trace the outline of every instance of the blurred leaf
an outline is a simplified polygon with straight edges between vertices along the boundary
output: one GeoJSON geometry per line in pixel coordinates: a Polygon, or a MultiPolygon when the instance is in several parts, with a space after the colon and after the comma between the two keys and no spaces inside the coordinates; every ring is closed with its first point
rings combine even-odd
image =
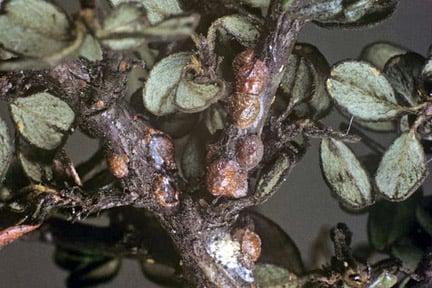
{"type": "Polygon", "coordinates": [[[403,202],[399,203],[394,203],[386,201],[382,201],[376,204],[370,211],[368,221],[368,229],[369,241],[372,246],[379,251],[383,251],[389,248],[397,241],[407,235],[415,223],[415,208],[421,195],[419,197],[414,196],[403,202]]]}
{"type": "Polygon", "coordinates": [[[206,163],[206,149],[205,142],[202,136],[203,133],[199,133],[197,132],[190,135],[182,154],[181,163],[181,167],[183,176],[192,183],[196,183],[205,173],[206,163]]]}
{"type": "Polygon", "coordinates": [[[14,0],[3,3],[2,12],[0,16],[0,44],[6,49],[24,56],[42,58],[56,53],[70,45],[71,39],[71,26],[67,18],[66,14],[59,10],[57,7],[46,1],[40,0],[14,0]]]}
{"type": "Polygon", "coordinates": [[[156,262],[154,259],[149,258],[145,259],[141,259],[140,262],[143,273],[147,278],[156,283],[160,284],[164,286],[173,287],[178,287],[179,283],[176,269],[173,267],[164,263],[156,262]]]}
{"type": "Polygon", "coordinates": [[[376,185],[380,193],[386,198],[392,201],[402,201],[406,199],[420,187],[427,175],[427,171],[423,147],[417,138],[414,132],[405,132],[398,138],[392,144],[384,155],[378,168],[375,178],[376,185]]]}
{"type": "Polygon", "coordinates": [[[300,284],[296,275],[292,273],[287,270],[274,265],[268,264],[259,264],[255,266],[254,274],[255,278],[258,285],[263,288],[299,288],[300,284]]]}
{"type": "Polygon", "coordinates": [[[223,35],[229,35],[238,41],[242,45],[246,47],[254,47],[260,33],[260,28],[258,24],[251,22],[250,18],[236,14],[233,15],[225,16],[214,21],[208,31],[207,38],[211,45],[215,46],[217,39],[218,33],[221,33],[223,35]]]}
{"type": "Polygon", "coordinates": [[[417,267],[423,256],[424,252],[422,249],[413,244],[411,240],[407,239],[402,239],[395,244],[391,248],[391,254],[402,261],[404,267],[410,271],[414,271],[417,267]]]}
{"type": "Polygon", "coordinates": [[[428,197],[423,199],[422,203],[420,203],[416,208],[416,212],[415,210],[417,220],[421,227],[431,236],[432,236],[432,216],[429,209],[428,210],[426,205],[430,206],[431,202],[430,199],[432,198],[428,197]]]}
{"type": "Polygon", "coordinates": [[[80,56],[85,58],[90,61],[99,61],[103,59],[103,52],[101,47],[99,43],[94,37],[89,34],[88,33],[81,47],[79,52],[80,56]]]}
{"type": "MultiPolygon", "coordinates": [[[[147,16],[151,24],[157,23],[170,16],[182,13],[183,12],[181,8],[178,0],[135,0],[135,2],[140,4],[145,8],[147,16]]],[[[129,0],[111,0],[111,3],[115,6],[125,3],[132,2],[129,0]]]]}
{"type": "Polygon", "coordinates": [[[65,270],[70,271],[74,271],[96,260],[99,261],[105,257],[100,256],[100,257],[93,255],[82,253],[78,251],[67,249],[62,247],[56,246],[54,253],[54,262],[60,267],[65,270]]]}
{"type": "Polygon", "coordinates": [[[208,130],[212,135],[216,133],[218,130],[222,130],[224,128],[227,121],[227,113],[224,108],[220,105],[218,104],[214,104],[208,109],[204,111],[204,121],[206,126],[208,130]]]}
{"type": "Polygon", "coordinates": [[[331,96],[335,99],[337,103],[355,117],[368,121],[375,121],[386,120],[394,118],[407,110],[405,108],[396,104],[396,100],[394,91],[387,79],[375,68],[369,64],[360,62],[351,61],[347,61],[336,65],[332,69],[331,75],[327,82],[327,89],[331,96]]]}
{"type": "Polygon", "coordinates": [[[197,121],[198,123],[199,114],[194,114],[178,112],[178,113],[173,114],[162,117],[158,117],[151,123],[158,129],[164,132],[169,134],[172,138],[179,138],[184,136],[188,134],[192,129],[196,127],[197,121]]]}
{"type": "MultiPolygon", "coordinates": [[[[326,18],[317,20],[316,23],[321,26],[328,28],[354,28],[364,26],[370,26],[381,22],[393,14],[396,9],[399,0],[356,0],[342,3],[343,8],[342,12],[332,16],[332,13],[328,13],[326,18]]],[[[341,6],[337,6],[338,1],[328,1],[335,6],[335,10],[341,6]]]]}
{"type": "Polygon", "coordinates": [[[367,288],[389,288],[393,287],[397,284],[398,280],[398,277],[386,271],[383,271],[372,283],[371,282],[367,288]]]}
{"type": "Polygon", "coordinates": [[[302,275],[304,268],[300,253],[294,242],[283,230],[280,226],[268,218],[256,212],[249,211],[242,214],[242,219],[251,219],[253,223],[255,232],[260,236],[262,244],[262,252],[258,262],[261,264],[271,264],[287,270],[297,275],[302,275]]]}
{"type": "Polygon", "coordinates": [[[93,261],[85,265],[81,266],[70,274],[67,280],[67,287],[89,287],[94,286],[98,284],[105,283],[111,281],[118,273],[120,269],[121,261],[119,258],[106,258],[101,260],[93,261]]]}
{"type": "Polygon", "coordinates": [[[359,58],[361,60],[368,62],[376,67],[381,70],[383,70],[385,65],[388,61],[390,59],[395,56],[405,54],[407,51],[403,48],[395,44],[388,42],[383,42],[375,42],[367,46],[363,49],[359,58]]]}
{"type": "Polygon", "coordinates": [[[324,21],[329,20],[337,16],[338,14],[343,13],[344,5],[343,0],[311,0],[303,2],[294,2],[294,4],[292,0],[284,0],[284,7],[287,12],[288,13],[296,17],[314,20],[320,21],[324,21]]]}
{"type": "Polygon", "coordinates": [[[12,146],[11,145],[11,140],[8,129],[5,122],[0,118],[0,186],[2,182],[7,171],[9,167],[13,150],[12,146]]]}
{"type": "Polygon", "coordinates": [[[396,127],[396,125],[395,121],[383,121],[377,122],[369,121],[365,121],[355,118],[354,119],[355,123],[357,123],[362,126],[362,127],[373,131],[384,132],[388,132],[395,131],[396,127]]]}
{"type": "Polygon", "coordinates": [[[63,141],[64,137],[70,130],[74,121],[74,113],[70,107],[64,102],[58,98],[51,95],[45,92],[41,92],[24,98],[16,98],[11,104],[11,108],[12,116],[18,130],[22,136],[32,144],[42,149],[49,150],[55,149],[63,141]]]}
{"type": "Polygon", "coordinates": [[[262,8],[268,7],[270,3],[270,0],[240,0],[240,2],[244,3],[253,7],[262,8]]]}
{"type": "Polygon", "coordinates": [[[51,167],[52,161],[54,157],[53,153],[48,152],[39,150],[31,146],[23,141],[23,139],[19,139],[18,144],[18,159],[25,173],[31,180],[39,183],[42,182],[51,181],[53,178],[53,172],[51,167]]]}
{"type": "Polygon", "coordinates": [[[145,107],[153,114],[160,116],[171,114],[176,111],[175,101],[176,89],[181,79],[184,68],[190,62],[191,54],[182,52],[180,53],[173,54],[163,59],[155,65],[151,71],[143,92],[143,99],[145,107]]]}
{"type": "Polygon", "coordinates": [[[140,32],[147,42],[162,42],[173,41],[187,38],[193,34],[195,29],[198,24],[200,18],[198,14],[185,14],[183,15],[173,16],[170,18],[165,19],[158,23],[153,26],[147,27],[140,32]]]}
{"type": "Polygon", "coordinates": [[[115,50],[128,49],[136,48],[144,43],[146,41],[141,37],[134,37],[129,35],[143,31],[147,25],[147,18],[144,9],[139,6],[135,3],[121,3],[108,15],[103,24],[101,30],[96,31],[96,38],[102,40],[102,43],[115,50]]]}
{"type": "Polygon", "coordinates": [[[361,209],[373,204],[374,200],[372,192],[372,188],[369,177],[367,173],[350,148],[346,146],[343,142],[329,138],[324,138],[321,143],[320,153],[321,157],[321,163],[323,174],[330,187],[346,207],[357,209],[361,209]]]}
{"type": "Polygon", "coordinates": [[[418,94],[417,85],[419,81],[422,70],[425,64],[425,58],[418,54],[414,53],[406,53],[408,54],[393,56],[386,64],[384,70],[385,75],[394,89],[398,100],[403,105],[409,105],[414,106],[420,103],[421,100],[418,94]]]}

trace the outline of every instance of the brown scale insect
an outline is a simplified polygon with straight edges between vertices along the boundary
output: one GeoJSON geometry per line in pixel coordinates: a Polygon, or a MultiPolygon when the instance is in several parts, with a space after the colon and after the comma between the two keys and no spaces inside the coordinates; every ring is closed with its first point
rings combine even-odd
{"type": "Polygon", "coordinates": [[[207,187],[211,194],[217,197],[220,196],[237,199],[237,198],[246,197],[248,189],[247,172],[243,170],[237,162],[233,160],[221,159],[217,159],[210,164],[207,169],[207,187]]]}
{"type": "Polygon", "coordinates": [[[107,164],[109,168],[109,169],[113,176],[119,179],[123,178],[127,176],[129,172],[127,164],[128,160],[128,158],[126,155],[122,155],[113,153],[111,153],[107,155],[107,164]]]}
{"type": "Polygon", "coordinates": [[[259,114],[261,109],[261,101],[259,96],[262,92],[267,81],[268,75],[268,71],[267,67],[263,61],[256,59],[254,51],[252,49],[248,49],[236,56],[233,63],[233,67],[235,75],[235,90],[230,101],[230,106],[232,117],[236,126],[241,129],[249,128],[255,121],[259,114]]]}
{"type": "Polygon", "coordinates": [[[264,149],[263,144],[261,138],[257,135],[247,135],[238,141],[236,149],[236,153],[237,161],[245,170],[250,170],[256,167],[261,160],[263,156],[264,149]]]}
{"type": "Polygon", "coordinates": [[[179,201],[179,194],[177,190],[172,185],[167,177],[160,175],[158,175],[153,183],[153,194],[158,204],[162,207],[166,208],[170,208],[178,205],[179,201]]]}
{"type": "Polygon", "coordinates": [[[240,242],[242,254],[246,263],[251,264],[255,263],[259,258],[261,254],[261,248],[262,244],[259,235],[247,228],[245,229],[240,229],[235,232],[233,236],[234,239],[240,242]]]}

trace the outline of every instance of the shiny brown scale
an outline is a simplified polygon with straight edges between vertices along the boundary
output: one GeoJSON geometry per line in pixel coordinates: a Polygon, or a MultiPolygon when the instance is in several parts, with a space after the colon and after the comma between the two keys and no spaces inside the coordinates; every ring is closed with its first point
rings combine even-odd
{"type": "Polygon", "coordinates": [[[268,75],[268,70],[264,62],[258,59],[255,59],[253,50],[249,49],[241,53],[235,58],[233,66],[234,66],[235,80],[235,91],[244,94],[248,94],[259,95],[262,91],[267,81],[268,75]]]}
{"type": "Polygon", "coordinates": [[[231,112],[234,124],[236,126],[241,129],[245,129],[250,127],[256,120],[260,112],[261,106],[260,99],[257,95],[251,94],[247,94],[235,93],[231,98],[230,104],[231,112]]]}
{"type": "Polygon", "coordinates": [[[153,194],[157,202],[161,207],[170,208],[175,206],[178,205],[179,201],[179,195],[178,191],[174,188],[167,177],[161,175],[157,175],[153,184],[153,194]]]}
{"type": "Polygon", "coordinates": [[[261,160],[263,156],[264,147],[261,138],[257,135],[247,135],[238,142],[236,149],[236,154],[238,162],[245,170],[250,170],[256,167],[261,160]]]}
{"type": "Polygon", "coordinates": [[[218,159],[210,164],[207,170],[207,187],[209,192],[216,197],[220,196],[237,199],[246,196],[248,189],[247,172],[242,169],[236,161],[223,159],[218,159]]]}
{"type": "Polygon", "coordinates": [[[243,129],[249,128],[256,120],[261,110],[261,105],[259,96],[262,92],[267,81],[268,75],[268,70],[264,62],[255,58],[254,52],[252,49],[248,49],[238,55],[235,59],[233,64],[235,76],[235,90],[230,100],[230,107],[232,116],[234,123],[238,128],[243,129]]]}
{"type": "Polygon", "coordinates": [[[247,264],[252,264],[256,262],[259,258],[261,254],[261,248],[262,244],[259,235],[252,231],[246,228],[247,229],[241,229],[237,230],[233,236],[235,240],[239,241],[241,245],[241,249],[244,259],[247,264]]]}

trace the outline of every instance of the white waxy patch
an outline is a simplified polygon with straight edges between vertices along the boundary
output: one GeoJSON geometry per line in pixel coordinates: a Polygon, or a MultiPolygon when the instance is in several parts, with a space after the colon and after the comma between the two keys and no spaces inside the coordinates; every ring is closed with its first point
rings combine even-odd
{"type": "Polygon", "coordinates": [[[233,241],[229,235],[227,235],[222,238],[216,239],[210,242],[207,249],[209,254],[219,263],[224,266],[227,270],[231,270],[235,274],[244,280],[248,282],[253,282],[254,280],[253,274],[251,270],[245,267],[241,264],[239,260],[241,257],[241,246],[239,242],[233,241]]]}

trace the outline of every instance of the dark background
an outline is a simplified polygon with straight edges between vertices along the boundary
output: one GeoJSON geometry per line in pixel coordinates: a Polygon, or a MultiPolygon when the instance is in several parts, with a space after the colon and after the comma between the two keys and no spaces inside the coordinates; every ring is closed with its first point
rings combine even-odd
{"type": "MultiPolygon", "coordinates": [[[[346,222],[354,233],[354,242],[367,240],[366,225],[367,218],[365,214],[353,215],[347,213],[340,209],[336,200],[330,196],[330,192],[322,179],[319,164],[317,141],[313,141],[311,147],[303,160],[294,170],[280,191],[267,203],[259,210],[281,225],[297,244],[302,253],[303,259],[307,264],[310,259],[310,248],[317,237],[321,228],[327,228],[339,222],[346,222]]],[[[357,30],[326,30],[310,24],[304,29],[300,40],[316,45],[331,63],[345,59],[358,57],[362,47],[374,41],[383,40],[394,42],[416,52],[424,55],[432,41],[432,0],[402,0],[396,13],[392,18],[373,28],[357,30]]],[[[52,260],[53,247],[38,243],[28,242],[17,242],[0,251],[0,287],[26,288],[31,287],[64,287],[64,281],[67,274],[55,266],[52,260]]],[[[114,281],[102,287],[159,287],[145,280],[137,263],[130,261],[124,261],[120,273],[114,281]]],[[[95,144],[77,135],[73,136],[67,148],[74,156],[74,161],[80,161],[87,158],[94,150],[95,144]]],[[[372,134],[372,138],[388,145],[395,136],[390,134],[372,134]]],[[[332,115],[327,121],[336,127],[340,118],[332,115]]],[[[360,145],[354,145],[354,149],[360,156],[367,151],[360,145]]],[[[432,183],[429,179],[426,184],[427,188],[432,183]]],[[[5,107],[0,107],[3,112],[5,107]]]]}

